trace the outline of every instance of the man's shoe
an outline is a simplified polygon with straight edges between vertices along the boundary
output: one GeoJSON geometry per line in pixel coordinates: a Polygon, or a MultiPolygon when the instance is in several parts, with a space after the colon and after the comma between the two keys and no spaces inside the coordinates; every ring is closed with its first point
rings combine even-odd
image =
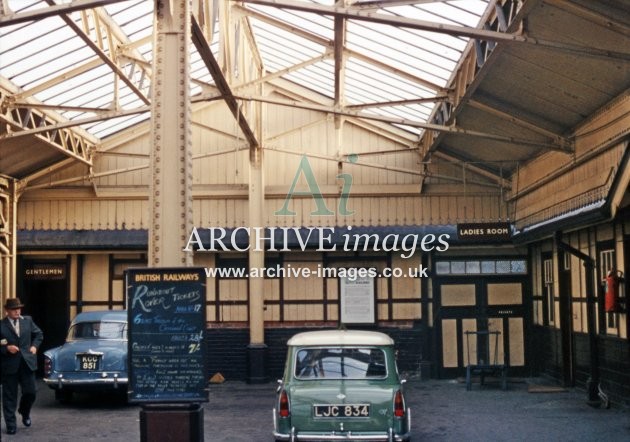
{"type": "Polygon", "coordinates": [[[32,422],[30,418],[30,416],[23,416],[22,419],[22,423],[23,421],[24,426],[29,427],[31,426],[32,422]]]}
{"type": "Polygon", "coordinates": [[[10,435],[16,434],[17,431],[16,427],[8,427],[7,430],[7,434],[11,434],[10,435]]]}

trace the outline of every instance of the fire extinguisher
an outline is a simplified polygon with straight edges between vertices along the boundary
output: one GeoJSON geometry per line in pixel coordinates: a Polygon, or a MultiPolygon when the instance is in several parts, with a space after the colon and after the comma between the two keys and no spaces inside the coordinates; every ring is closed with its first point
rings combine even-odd
{"type": "Polygon", "coordinates": [[[605,288],[605,312],[620,312],[619,286],[623,279],[623,272],[613,269],[609,270],[605,279],[604,278],[605,288]]]}

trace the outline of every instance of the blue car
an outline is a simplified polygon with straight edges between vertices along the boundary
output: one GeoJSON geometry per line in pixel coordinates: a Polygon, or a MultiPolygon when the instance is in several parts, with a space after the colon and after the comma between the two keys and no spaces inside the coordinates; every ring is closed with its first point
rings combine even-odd
{"type": "Polygon", "coordinates": [[[127,352],[127,312],[122,310],[108,310],[79,313],[72,322],[67,335],[66,341],[62,346],[50,349],[44,353],[44,382],[55,391],[56,400],[69,401],[75,392],[103,391],[110,390],[126,393],[128,381],[127,352]]]}

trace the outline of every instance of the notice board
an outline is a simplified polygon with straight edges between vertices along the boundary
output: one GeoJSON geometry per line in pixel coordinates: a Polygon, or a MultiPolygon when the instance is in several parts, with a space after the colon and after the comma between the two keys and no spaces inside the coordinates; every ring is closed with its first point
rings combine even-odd
{"type": "Polygon", "coordinates": [[[340,321],[345,324],[374,324],[376,320],[375,303],[374,278],[369,276],[358,276],[354,278],[344,277],[340,278],[340,321]]]}
{"type": "Polygon", "coordinates": [[[203,268],[145,268],[127,270],[125,274],[129,330],[128,331],[129,401],[162,403],[177,402],[195,402],[208,401],[207,363],[204,339],[206,327],[205,309],[206,289],[206,276],[203,268]]]}

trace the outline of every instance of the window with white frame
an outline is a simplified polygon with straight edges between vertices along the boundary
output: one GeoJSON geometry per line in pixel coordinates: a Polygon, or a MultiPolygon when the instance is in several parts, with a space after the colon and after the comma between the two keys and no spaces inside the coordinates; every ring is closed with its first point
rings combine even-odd
{"type": "Polygon", "coordinates": [[[473,275],[523,275],[527,274],[527,263],[526,259],[517,258],[513,259],[491,259],[451,260],[441,260],[436,262],[435,269],[437,275],[454,275],[458,276],[473,275]]]}
{"type": "Polygon", "coordinates": [[[555,318],[555,311],[554,288],[553,263],[553,259],[549,258],[543,260],[543,273],[544,295],[547,301],[548,309],[548,314],[547,316],[549,324],[554,324],[555,318]]]}
{"type": "MultiPolygon", "coordinates": [[[[600,265],[599,272],[599,279],[605,290],[604,281],[609,271],[615,267],[615,253],[614,249],[605,249],[599,251],[599,261],[600,265]]],[[[606,312],[606,331],[610,334],[618,334],[618,323],[617,318],[618,314],[614,312],[606,312]]]]}

